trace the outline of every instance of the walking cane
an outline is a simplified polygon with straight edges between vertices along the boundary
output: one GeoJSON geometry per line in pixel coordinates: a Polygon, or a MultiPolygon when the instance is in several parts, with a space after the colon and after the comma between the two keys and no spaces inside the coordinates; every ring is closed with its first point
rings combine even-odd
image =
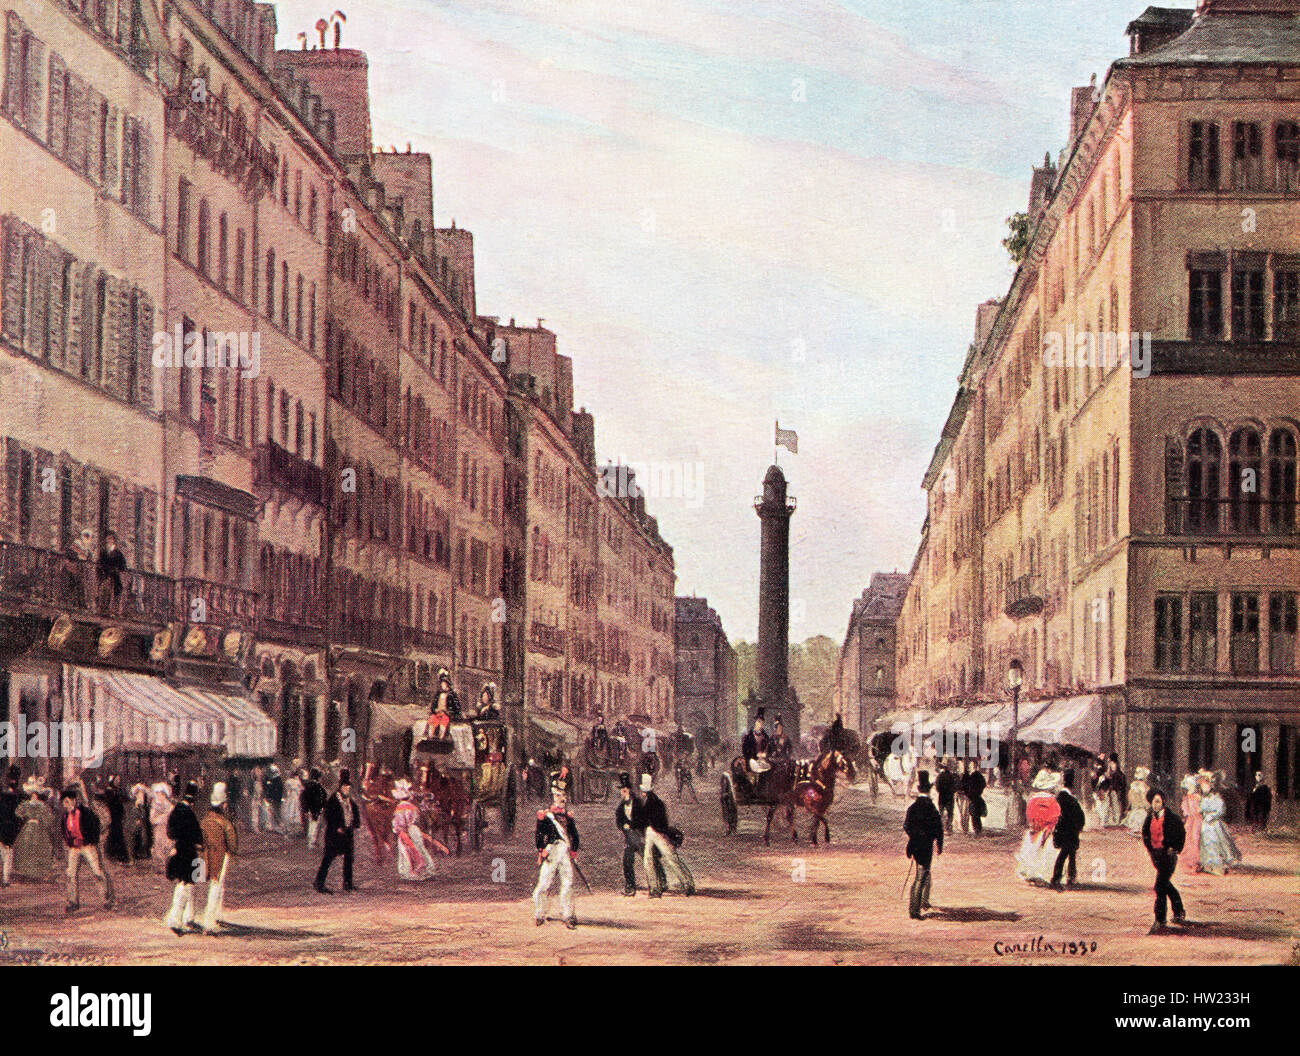
{"type": "Polygon", "coordinates": [[[900,889],[900,896],[901,898],[907,887],[908,882],[912,874],[915,863],[914,859],[909,859],[909,866],[902,885],[900,889]]]}
{"type": "Polygon", "coordinates": [[[589,893],[594,893],[590,884],[577,861],[571,857],[570,861],[576,873],[586,887],[589,893]]]}

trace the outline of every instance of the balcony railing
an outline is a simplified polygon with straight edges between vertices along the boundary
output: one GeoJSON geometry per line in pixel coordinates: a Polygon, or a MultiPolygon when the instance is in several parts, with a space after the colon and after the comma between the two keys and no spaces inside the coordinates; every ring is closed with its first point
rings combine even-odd
{"type": "Polygon", "coordinates": [[[190,76],[184,76],[176,89],[165,96],[167,131],[186,143],[197,154],[207,159],[214,169],[244,189],[255,201],[273,186],[279,171],[279,161],[275,150],[263,144],[248,125],[224,104],[218,95],[206,90],[197,100],[190,76]]]}
{"type": "Polygon", "coordinates": [[[1037,614],[1042,612],[1045,605],[1037,575],[1028,574],[1017,578],[1008,585],[1005,595],[1005,613],[1012,618],[1020,618],[1037,614]]]}
{"type": "Polygon", "coordinates": [[[258,594],[253,591],[195,578],[183,578],[175,582],[176,617],[188,622],[225,624],[236,623],[248,627],[255,626],[258,615],[258,594]]]}
{"type": "Polygon", "coordinates": [[[1273,375],[1293,376],[1300,375],[1300,341],[1289,339],[1270,341],[1225,341],[1196,339],[1185,341],[1152,341],[1150,348],[1150,370],[1153,375],[1273,375]]]}
{"type": "Polygon", "coordinates": [[[450,655],[453,647],[453,640],[451,635],[427,629],[406,627],[401,630],[407,646],[431,652],[450,655]]]}
{"type": "Polygon", "coordinates": [[[1297,502],[1289,499],[1274,500],[1246,495],[1232,498],[1202,498],[1170,497],[1166,499],[1166,533],[1173,535],[1237,536],[1243,537],[1296,536],[1300,522],[1297,502]]]}
{"type": "Polygon", "coordinates": [[[357,617],[336,617],[331,624],[331,636],[334,641],[344,644],[362,647],[396,655],[401,653],[403,648],[403,629],[394,623],[357,617]]]}
{"type": "Polygon", "coordinates": [[[566,633],[563,629],[542,624],[533,623],[531,630],[530,642],[535,648],[562,653],[565,647],[566,633]]]}
{"type": "Polygon", "coordinates": [[[42,549],[15,542],[0,540],[0,597],[20,605],[38,605],[68,613],[100,619],[115,619],[161,627],[173,618],[173,582],[165,576],[129,569],[119,573],[122,586],[121,594],[114,594],[110,580],[101,580],[95,562],[76,559],[54,551],[42,549]]]}
{"type": "Polygon", "coordinates": [[[324,500],[324,473],[321,468],[268,440],[257,449],[254,482],[258,488],[277,488],[308,504],[321,505],[324,500]]]}

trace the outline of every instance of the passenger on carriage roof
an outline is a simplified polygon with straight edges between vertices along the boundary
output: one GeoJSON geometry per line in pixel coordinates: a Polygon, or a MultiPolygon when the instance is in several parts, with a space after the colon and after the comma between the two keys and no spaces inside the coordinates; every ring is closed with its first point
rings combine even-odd
{"type": "Polygon", "coordinates": [[[449,728],[451,721],[461,719],[461,710],[458,696],[452,687],[449,672],[444,668],[438,671],[439,689],[426,726],[426,736],[431,739],[446,739],[449,735],[449,728]]]}

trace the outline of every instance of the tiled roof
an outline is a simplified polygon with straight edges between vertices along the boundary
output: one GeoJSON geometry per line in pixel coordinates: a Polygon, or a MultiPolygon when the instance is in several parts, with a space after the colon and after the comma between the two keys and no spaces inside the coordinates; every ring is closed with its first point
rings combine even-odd
{"type": "Polygon", "coordinates": [[[1225,13],[1207,15],[1195,20],[1187,31],[1162,46],[1138,55],[1118,60],[1114,65],[1118,68],[1194,65],[1294,65],[1300,62],[1300,14],[1269,14],[1225,13]]]}

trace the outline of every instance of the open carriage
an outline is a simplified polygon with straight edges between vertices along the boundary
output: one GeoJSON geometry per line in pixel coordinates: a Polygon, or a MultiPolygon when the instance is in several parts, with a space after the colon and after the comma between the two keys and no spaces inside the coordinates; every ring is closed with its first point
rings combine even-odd
{"type": "Polygon", "coordinates": [[[517,776],[509,762],[509,729],[499,718],[450,723],[444,737],[429,737],[424,719],[413,724],[410,769],[418,805],[431,833],[455,834],[457,854],[461,851],[461,832],[468,826],[472,850],[481,851],[489,809],[499,811],[503,835],[513,834],[517,811],[517,776]]]}
{"type": "Polygon", "coordinates": [[[602,726],[595,726],[579,748],[578,757],[579,763],[577,779],[578,800],[582,802],[604,801],[609,798],[621,773],[628,773],[634,782],[639,783],[641,773],[657,774],[662,764],[657,750],[658,744],[653,736],[648,737],[643,729],[629,722],[621,721],[608,731],[602,726]]]}

